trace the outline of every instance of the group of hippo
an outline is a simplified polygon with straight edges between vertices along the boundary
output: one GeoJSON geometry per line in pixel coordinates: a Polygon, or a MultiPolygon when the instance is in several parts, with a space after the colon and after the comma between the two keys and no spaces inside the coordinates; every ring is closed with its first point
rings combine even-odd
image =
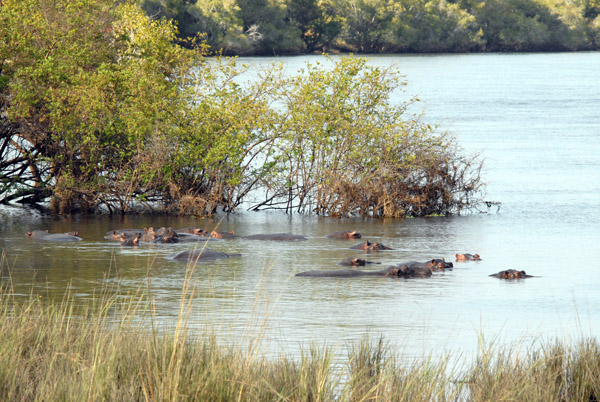
{"type": "MultiPolygon", "coordinates": [[[[239,238],[254,240],[295,241],[307,240],[306,236],[283,233],[267,234],[258,234],[246,236],[236,235],[233,231],[227,232],[208,231],[200,228],[185,228],[176,230],[162,227],[156,230],[152,227],[143,229],[121,229],[109,231],[104,238],[113,241],[119,241],[122,246],[137,246],[141,243],[163,243],[196,242],[204,240],[232,239],[239,238]]],[[[318,277],[349,278],[363,276],[376,276],[401,278],[428,277],[434,272],[453,268],[453,264],[441,258],[434,258],[424,262],[416,262],[412,261],[391,266],[385,269],[368,271],[355,269],[317,270],[302,272],[295,275],[299,277],[318,277]]],[[[241,256],[241,254],[228,254],[205,247],[200,249],[179,252],[168,256],[167,258],[186,261],[211,260],[241,256]]],[[[65,242],[82,240],[78,232],[60,233],[47,233],[49,231],[35,230],[26,232],[26,237],[37,240],[46,241],[60,241],[65,242]]],[[[520,279],[532,277],[522,270],[508,269],[489,276],[501,279],[520,279]]],[[[367,252],[393,249],[382,244],[366,241],[349,248],[367,252]]],[[[361,234],[355,231],[340,231],[329,234],[327,238],[352,240],[362,238],[361,234]]],[[[355,267],[381,263],[359,258],[350,258],[339,261],[339,265],[355,267]]],[[[456,261],[477,261],[482,259],[478,254],[466,254],[455,254],[456,261]]]]}

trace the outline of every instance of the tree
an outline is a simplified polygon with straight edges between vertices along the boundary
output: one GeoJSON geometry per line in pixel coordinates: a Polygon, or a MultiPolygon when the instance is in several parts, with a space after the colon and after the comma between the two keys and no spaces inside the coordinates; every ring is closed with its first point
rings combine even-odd
{"type": "Polygon", "coordinates": [[[341,31],[341,21],[335,16],[335,12],[330,4],[325,4],[316,0],[287,0],[287,10],[291,19],[297,26],[301,33],[301,37],[305,44],[307,52],[312,52],[316,50],[322,50],[330,47],[333,41],[341,31]]]}
{"type": "Polygon", "coordinates": [[[451,138],[444,134],[439,134],[415,117],[406,116],[405,110],[414,100],[410,99],[399,105],[391,104],[390,95],[405,85],[396,70],[370,67],[365,58],[345,57],[325,66],[320,64],[308,64],[305,70],[283,82],[279,102],[283,107],[276,129],[277,145],[276,155],[279,169],[271,171],[264,201],[256,204],[253,209],[274,208],[333,216],[365,216],[390,217],[419,216],[457,212],[475,203],[482,186],[479,177],[481,162],[475,157],[461,156],[451,138]]]}
{"type": "Polygon", "coordinates": [[[286,16],[285,3],[266,0],[237,0],[239,8],[239,17],[243,23],[244,31],[251,41],[254,49],[255,53],[268,55],[289,54],[299,53],[304,50],[304,45],[301,39],[299,30],[287,20],[286,16]]]}
{"type": "MultiPolygon", "coordinates": [[[[189,50],[176,45],[176,28],[167,20],[152,21],[137,7],[108,0],[64,1],[37,0],[17,1],[10,0],[3,3],[0,15],[2,83],[1,167],[2,195],[5,201],[26,196],[36,203],[51,194],[54,208],[62,212],[105,209],[112,212],[128,212],[135,206],[178,210],[183,195],[204,199],[195,213],[211,212],[228,200],[201,172],[189,172],[171,161],[182,160],[182,144],[205,119],[199,112],[204,100],[212,101],[215,93],[224,93],[217,85],[219,71],[228,81],[234,73],[221,64],[204,62],[205,47],[197,46],[189,50]],[[201,73],[193,74],[196,66],[203,66],[201,73]]],[[[204,147],[218,149],[221,145],[220,138],[203,142],[204,147]]],[[[237,178],[237,171],[224,169],[222,174],[237,178]]]]}
{"type": "Polygon", "coordinates": [[[398,10],[398,6],[397,2],[389,0],[349,0],[347,1],[338,1],[337,8],[341,14],[343,19],[343,29],[341,34],[341,38],[350,50],[362,53],[378,53],[383,52],[392,47],[393,37],[392,22],[398,10]]]}
{"type": "Polygon", "coordinates": [[[458,5],[444,0],[406,0],[400,2],[403,6],[395,24],[397,39],[400,49],[404,51],[421,52],[462,52],[480,49],[483,44],[481,31],[474,16],[470,14],[458,5]]]}

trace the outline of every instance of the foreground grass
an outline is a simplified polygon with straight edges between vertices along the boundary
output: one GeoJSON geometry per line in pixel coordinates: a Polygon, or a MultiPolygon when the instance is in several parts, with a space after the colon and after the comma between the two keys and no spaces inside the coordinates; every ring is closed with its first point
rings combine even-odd
{"type": "MultiPolygon", "coordinates": [[[[600,395],[600,348],[595,337],[573,345],[558,340],[533,347],[505,350],[500,347],[482,345],[476,362],[452,367],[450,357],[405,363],[385,341],[364,339],[350,346],[348,356],[341,366],[328,347],[309,347],[301,351],[299,360],[282,356],[276,359],[268,359],[257,352],[257,348],[246,348],[239,344],[228,345],[208,334],[192,335],[186,330],[192,296],[185,297],[182,302],[179,321],[171,328],[158,328],[153,318],[151,305],[143,293],[131,295],[125,303],[107,295],[98,295],[99,302],[81,310],[69,293],[59,304],[48,304],[33,296],[19,302],[10,295],[10,289],[0,288],[0,400],[55,401],[137,400],[260,401],[471,401],[593,401],[600,395]]],[[[185,286],[182,294],[193,295],[193,289],[185,286]]]]}

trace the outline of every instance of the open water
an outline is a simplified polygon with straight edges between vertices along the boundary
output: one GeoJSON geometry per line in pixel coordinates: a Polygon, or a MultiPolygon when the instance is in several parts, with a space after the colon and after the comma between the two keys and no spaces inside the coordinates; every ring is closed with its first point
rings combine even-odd
{"type": "MultiPolygon", "coordinates": [[[[447,353],[469,357],[476,353],[482,338],[500,345],[514,346],[534,340],[558,338],[571,340],[600,334],[600,92],[600,52],[582,53],[379,56],[370,62],[383,66],[396,65],[409,81],[405,93],[397,96],[419,95],[426,120],[452,132],[466,153],[480,153],[485,160],[484,179],[487,183],[487,200],[501,202],[501,208],[474,215],[397,220],[345,220],[264,212],[231,214],[220,221],[220,230],[246,234],[283,232],[307,235],[308,241],[291,243],[238,240],[211,242],[211,249],[242,253],[242,257],[198,265],[192,276],[195,287],[190,326],[202,333],[208,327],[224,340],[241,343],[259,339],[266,353],[298,356],[302,346],[327,344],[343,354],[346,347],[368,333],[372,337],[382,336],[408,359],[447,353]],[[453,262],[455,253],[480,253],[482,262],[454,262],[454,269],[423,279],[396,280],[387,278],[322,279],[298,278],[293,274],[307,270],[337,268],[337,261],[362,254],[348,248],[357,242],[325,239],[330,232],[357,229],[365,240],[382,242],[395,250],[369,254],[368,258],[382,263],[381,267],[405,261],[443,257],[453,262]],[[536,278],[504,282],[488,275],[510,268],[525,270],[536,278]]],[[[141,288],[155,303],[155,318],[167,331],[177,319],[187,265],[164,258],[175,251],[192,248],[189,244],[157,245],[123,248],[102,238],[107,230],[118,228],[212,226],[220,220],[163,217],[43,217],[33,211],[8,207],[0,209],[0,247],[4,253],[0,280],[25,298],[31,293],[52,302],[59,301],[68,286],[79,304],[91,303],[102,288],[123,296],[141,288]],[[83,242],[57,244],[29,241],[23,235],[29,229],[48,229],[53,232],[80,231],[83,242]]],[[[283,61],[291,74],[318,55],[277,59],[241,58],[259,72],[271,61],[283,61]]]]}

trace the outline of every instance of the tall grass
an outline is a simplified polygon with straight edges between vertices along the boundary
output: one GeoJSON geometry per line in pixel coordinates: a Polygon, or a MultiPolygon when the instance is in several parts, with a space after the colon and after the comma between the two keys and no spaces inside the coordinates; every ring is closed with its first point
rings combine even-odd
{"type": "Polygon", "coordinates": [[[192,333],[187,327],[194,291],[192,276],[195,265],[191,262],[186,278],[178,321],[172,328],[161,327],[153,318],[152,304],[143,290],[130,295],[126,304],[119,301],[108,292],[103,292],[96,303],[81,309],[68,291],[61,303],[49,304],[32,294],[26,301],[13,298],[10,287],[4,284],[0,293],[0,400],[51,401],[77,400],[160,401],[196,400],[201,401],[483,401],[502,400],[525,401],[592,401],[600,397],[600,349],[596,338],[584,340],[574,345],[557,339],[537,346],[504,349],[498,345],[482,343],[475,363],[451,363],[451,358],[424,359],[407,364],[385,339],[362,339],[349,347],[349,355],[340,368],[333,350],[327,347],[309,346],[301,350],[300,358],[266,358],[254,348],[244,348],[239,344],[228,344],[209,333],[192,333]]]}

